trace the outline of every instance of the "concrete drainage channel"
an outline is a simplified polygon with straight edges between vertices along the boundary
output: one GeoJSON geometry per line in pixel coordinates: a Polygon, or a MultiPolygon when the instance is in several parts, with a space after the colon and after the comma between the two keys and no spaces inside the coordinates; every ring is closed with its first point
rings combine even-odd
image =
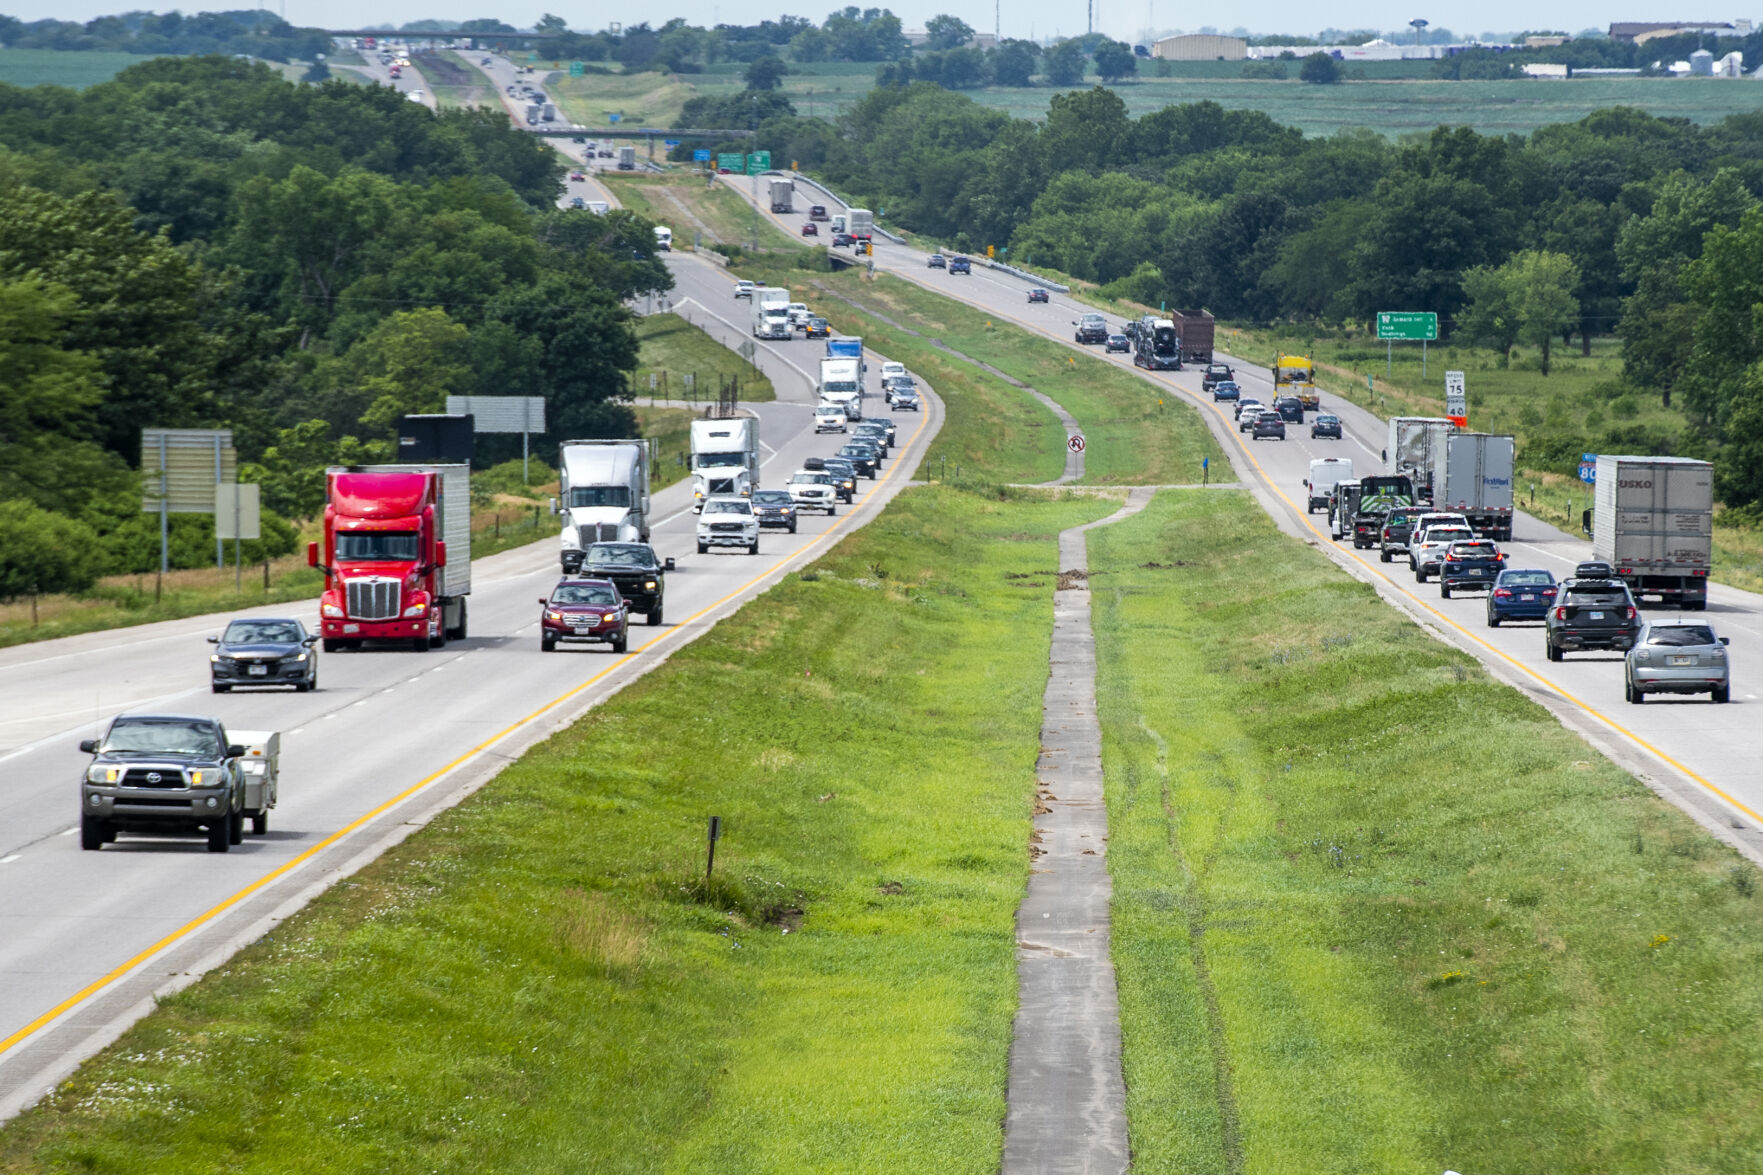
{"type": "Polygon", "coordinates": [[[1019,1003],[1010,1055],[1003,1163],[1003,1175],[1125,1172],[1130,1165],[1116,980],[1111,958],[1111,881],[1106,862],[1107,823],[1096,698],[1096,659],[1087,568],[1086,531],[1128,518],[1148,506],[1154,490],[1134,487],[1121,509],[1102,520],[1061,532],[1048,683],[1044,697],[1031,877],[1017,920],[1019,1003]]]}

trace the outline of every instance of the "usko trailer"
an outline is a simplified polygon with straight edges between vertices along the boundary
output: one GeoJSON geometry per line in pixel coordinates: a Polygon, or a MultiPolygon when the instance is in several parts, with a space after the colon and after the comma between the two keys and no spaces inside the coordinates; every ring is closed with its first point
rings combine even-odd
{"type": "Polygon", "coordinates": [[[1627,582],[1637,600],[1648,597],[1689,610],[1704,610],[1711,567],[1712,467],[1709,463],[1685,458],[1599,455],[1596,462],[1593,521],[1593,555],[1627,582]]]}

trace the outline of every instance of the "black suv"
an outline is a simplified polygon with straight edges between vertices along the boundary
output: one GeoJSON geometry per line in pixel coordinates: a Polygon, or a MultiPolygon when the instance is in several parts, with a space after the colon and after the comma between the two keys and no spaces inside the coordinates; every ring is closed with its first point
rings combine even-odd
{"type": "Polygon", "coordinates": [[[1233,370],[1229,364],[1215,363],[1207,366],[1202,376],[1202,391],[1211,392],[1219,382],[1233,380],[1233,370]]]}
{"type": "Polygon", "coordinates": [[[752,507],[762,529],[768,527],[782,527],[795,534],[798,529],[798,518],[793,499],[786,490],[758,490],[752,496],[752,507]]]}
{"type": "Polygon", "coordinates": [[[1634,645],[1642,626],[1634,600],[1626,584],[1619,580],[1600,578],[1573,578],[1562,583],[1554,605],[1545,616],[1545,655],[1549,661],[1562,661],[1566,652],[1593,649],[1627,650],[1634,645]]]}
{"type": "Polygon", "coordinates": [[[1110,331],[1105,319],[1101,314],[1084,314],[1072,324],[1077,327],[1075,341],[1085,344],[1106,343],[1110,331]]]}
{"type": "Polygon", "coordinates": [[[631,611],[645,613],[648,625],[655,626],[663,623],[665,584],[665,572],[674,570],[674,559],[659,560],[650,545],[641,543],[592,543],[585,553],[578,574],[580,578],[612,581],[631,611]]]}
{"type": "Polygon", "coordinates": [[[222,723],[217,718],[185,715],[122,715],[113,720],[103,739],[81,741],[80,751],[94,756],[81,777],[81,849],[91,851],[115,841],[118,831],[175,832],[205,831],[208,851],[222,853],[242,841],[245,800],[244,774],[237,762],[247,748],[231,743],[222,723]]]}
{"type": "Polygon", "coordinates": [[[878,448],[872,445],[853,442],[841,447],[838,456],[850,462],[858,474],[874,479],[880,464],[878,448]]]}
{"type": "MultiPolygon", "coordinates": [[[[836,496],[843,502],[849,503],[853,500],[858,474],[853,462],[840,457],[821,459],[808,459],[811,461],[820,460],[819,468],[833,477],[836,496]]],[[[809,464],[805,462],[804,467],[809,469],[809,464]]]]}
{"type": "Polygon", "coordinates": [[[1303,408],[1302,403],[1296,396],[1280,396],[1275,399],[1273,407],[1278,414],[1282,421],[1303,424],[1303,408]]]}

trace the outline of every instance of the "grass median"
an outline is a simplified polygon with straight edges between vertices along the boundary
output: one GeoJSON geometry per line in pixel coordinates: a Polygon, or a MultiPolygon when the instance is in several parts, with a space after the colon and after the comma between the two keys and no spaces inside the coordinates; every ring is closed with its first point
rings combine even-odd
{"type": "Polygon", "coordinates": [[[1090,536],[1126,1078],[1135,1172],[1360,1171],[1740,1172],[1763,1166],[1759,964],[1763,962],[1763,910],[1754,870],[1467,656],[1435,641],[1317,553],[1281,535],[1247,496],[1165,492],[1141,515],[1090,536]]]}
{"type": "MultiPolygon", "coordinates": [[[[1024,884],[1058,531],[1114,509],[1095,499],[1047,500],[932,486],[909,491],[805,574],[790,577],[590,715],[510,765],[492,784],[155,1012],[0,1135],[0,1170],[199,1171],[633,1171],[995,1172],[998,1161],[1015,981],[1013,914],[1024,884]],[[705,821],[724,819],[713,881],[704,883],[705,821]]],[[[580,653],[584,676],[607,657],[580,653]]]]}

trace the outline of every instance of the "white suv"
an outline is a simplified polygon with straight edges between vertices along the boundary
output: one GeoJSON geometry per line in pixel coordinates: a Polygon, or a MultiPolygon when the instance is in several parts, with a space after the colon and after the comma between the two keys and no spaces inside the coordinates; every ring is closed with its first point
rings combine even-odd
{"type": "Polygon", "coordinates": [[[1417,539],[1410,541],[1410,565],[1414,571],[1417,582],[1425,583],[1429,575],[1438,570],[1450,546],[1454,543],[1474,540],[1476,536],[1469,526],[1453,523],[1433,523],[1423,531],[1416,524],[1417,539]]]}
{"type": "Polygon", "coordinates": [[[829,516],[835,513],[837,501],[837,486],[833,476],[823,471],[811,470],[800,470],[793,474],[787,487],[792,499],[799,510],[812,509],[824,509],[829,516]]]}
{"type": "Polygon", "coordinates": [[[742,279],[735,282],[734,297],[739,298],[751,298],[755,285],[752,280],[742,279]]]}
{"type": "Polygon", "coordinates": [[[748,498],[730,495],[712,495],[705,500],[697,525],[697,549],[700,554],[706,553],[711,546],[740,546],[746,548],[749,555],[759,554],[759,521],[748,498]]]}
{"type": "Polygon", "coordinates": [[[824,403],[817,406],[814,413],[815,433],[835,431],[841,433],[848,433],[848,424],[844,409],[841,405],[824,403]]]}

